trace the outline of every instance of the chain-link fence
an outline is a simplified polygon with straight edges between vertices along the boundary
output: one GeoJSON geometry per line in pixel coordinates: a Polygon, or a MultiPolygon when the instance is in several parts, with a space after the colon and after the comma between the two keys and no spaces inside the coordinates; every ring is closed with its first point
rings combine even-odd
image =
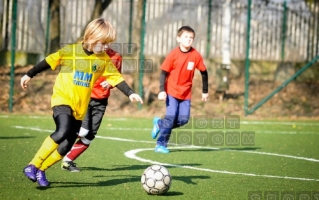
{"type": "MultiPolygon", "coordinates": [[[[269,79],[282,82],[289,78],[284,84],[284,86],[297,77],[292,75],[301,67],[293,67],[291,63],[308,64],[295,74],[299,75],[314,63],[318,63],[319,49],[319,1],[307,0],[166,0],[107,0],[103,1],[81,0],[0,0],[0,65],[7,65],[11,62],[10,102],[12,106],[14,70],[14,65],[36,64],[35,59],[29,60],[25,58],[29,55],[43,57],[65,44],[79,41],[87,24],[96,17],[103,17],[109,20],[117,30],[116,50],[125,55],[124,50],[126,45],[134,44],[139,53],[134,52],[134,58],[124,60],[123,65],[127,64],[129,69],[133,60],[136,66],[131,72],[137,82],[139,92],[143,97],[143,74],[146,70],[141,70],[141,61],[145,61],[144,56],[150,58],[158,64],[160,59],[166,56],[173,48],[177,46],[176,35],[178,28],[184,25],[189,25],[196,31],[194,46],[203,56],[216,77],[217,86],[216,91],[224,93],[228,88],[229,84],[228,80],[230,65],[236,63],[237,71],[245,71],[245,110],[248,111],[248,93],[249,75],[262,76],[264,68],[268,68],[272,75],[269,79]],[[250,61],[268,61],[276,64],[266,67],[260,66],[249,69],[250,61]],[[101,7],[96,7],[99,1],[101,7]],[[245,60],[245,70],[242,69],[245,60]],[[285,74],[279,80],[280,74],[285,74]],[[11,52],[11,59],[8,58],[11,52]]],[[[263,103],[282,88],[281,87],[261,102],[263,103]]],[[[150,73],[155,71],[153,67],[150,73]]],[[[312,70],[310,74],[315,74],[312,70]]]]}
{"type": "MultiPolygon", "coordinates": [[[[247,0],[229,0],[229,5],[223,0],[146,0],[146,27],[144,53],[149,56],[165,56],[171,49],[177,45],[175,38],[177,29],[183,25],[190,25],[196,32],[196,37],[194,47],[200,51],[207,58],[214,59],[223,57],[223,50],[225,42],[229,42],[230,58],[240,60],[245,58],[247,22],[247,0]],[[225,25],[225,18],[229,18],[230,23],[225,25]],[[225,29],[230,33],[225,39],[225,29]]],[[[282,53],[284,48],[284,59],[297,62],[309,60],[319,53],[319,2],[315,1],[308,4],[302,0],[288,0],[274,0],[270,1],[252,0],[252,5],[250,37],[250,59],[259,60],[278,61],[282,59],[282,53]]],[[[50,10],[48,1],[38,0],[17,0],[16,51],[44,54],[50,42],[50,10]]],[[[77,41],[86,25],[90,20],[93,11],[94,1],[88,0],[60,0],[60,22],[59,27],[60,43],[72,43],[77,41]]],[[[134,34],[135,26],[139,21],[138,16],[139,9],[137,0],[113,0],[101,16],[109,19],[116,28],[118,34],[117,43],[128,43],[131,36],[133,44],[140,34],[134,34]],[[134,13],[130,19],[130,12],[134,13]],[[132,30],[129,29],[131,22],[132,30]]],[[[12,41],[11,34],[13,0],[0,0],[1,39],[0,46],[2,50],[10,50],[12,41]]]]}

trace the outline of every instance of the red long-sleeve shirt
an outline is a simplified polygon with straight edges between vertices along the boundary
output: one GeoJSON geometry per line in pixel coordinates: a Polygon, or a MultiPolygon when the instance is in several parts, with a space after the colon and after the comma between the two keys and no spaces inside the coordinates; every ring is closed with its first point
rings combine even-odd
{"type": "MultiPolygon", "coordinates": [[[[104,99],[109,97],[110,95],[110,90],[113,88],[104,89],[100,84],[106,79],[103,77],[101,77],[97,79],[97,80],[94,84],[94,86],[91,94],[91,98],[96,99],[104,99]]],[[[115,65],[119,72],[121,72],[122,59],[121,55],[117,52],[109,48],[104,51],[108,54],[113,64],[115,65]]]]}

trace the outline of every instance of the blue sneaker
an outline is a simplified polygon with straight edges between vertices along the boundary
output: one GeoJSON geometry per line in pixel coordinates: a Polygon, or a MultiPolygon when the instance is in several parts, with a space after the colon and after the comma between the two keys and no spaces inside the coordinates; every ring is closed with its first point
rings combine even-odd
{"type": "Polygon", "coordinates": [[[36,176],[38,183],[40,186],[45,186],[43,187],[48,186],[50,185],[50,184],[46,178],[45,172],[40,170],[38,170],[36,174],[36,176]]]}
{"type": "Polygon", "coordinates": [[[159,145],[156,146],[154,151],[158,153],[162,153],[166,154],[170,152],[169,151],[166,147],[159,145]]]}
{"type": "Polygon", "coordinates": [[[151,134],[151,135],[154,140],[157,136],[160,130],[158,123],[160,119],[159,117],[155,117],[153,120],[153,128],[151,134]]]}
{"type": "Polygon", "coordinates": [[[34,165],[29,165],[27,166],[23,169],[23,171],[24,175],[29,179],[34,182],[37,180],[36,175],[36,174],[38,170],[34,165]]]}

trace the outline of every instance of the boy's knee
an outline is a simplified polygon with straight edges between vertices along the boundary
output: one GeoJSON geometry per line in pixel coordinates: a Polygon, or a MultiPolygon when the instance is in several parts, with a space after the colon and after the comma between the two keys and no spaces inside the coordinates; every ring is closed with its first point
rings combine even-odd
{"type": "Polygon", "coordinates": [[[82,137],[81,139],[82,143],[86,145],[90,145],[92,141],[92,140],[87,139],[86,137],[82,137]]]}
{"type": "Polygon", "coordinates": [[[174,121],[171,119],[165,119],[167,118],[163,119],[161,124],[161,128],[165,128],[163,129],[168,128],[169,129],[174,127],[174,121]]]}
{"type": "Polygon", "coordinates": [[[188,123],[189,120],[187,119],[182,119],[181,121],[180,119],[180,124],[178,125],[182,126],[188,123]]]}
{"type": "Polygon", "coordinates": [[[51,138],[58,144],[59,144],[63,141],[68,137],[68,131],[57,131],[51,134],[51,138]]]}
{"type": "Polygon", "coordinates": [[[81,137],[83,138],[89,141],[90,141],[94,140],[95,136],[96,135],[92,132],[89,132],[85,137],[81,137]]]}
{"type": "Polygon", "coordinates": [[[90,131],[86,129],[82,127],[81,126],[79,133],[78,131],[78,136],[81,137],[85,137],[89,132],[90,131]]]}

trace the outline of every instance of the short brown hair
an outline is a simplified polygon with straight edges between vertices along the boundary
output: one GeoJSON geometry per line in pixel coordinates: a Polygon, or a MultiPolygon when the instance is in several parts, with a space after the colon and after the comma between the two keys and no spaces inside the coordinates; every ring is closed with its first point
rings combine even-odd
{"type": "Polygon", "coordinates": [[[195,38],[195,31],[189,26],[182,26],[182,27],[178,29],[177,36],[181,36],[183,32],[186,32],[184,31],[188,32],[192,32],[194,35],[195,38]]]}

